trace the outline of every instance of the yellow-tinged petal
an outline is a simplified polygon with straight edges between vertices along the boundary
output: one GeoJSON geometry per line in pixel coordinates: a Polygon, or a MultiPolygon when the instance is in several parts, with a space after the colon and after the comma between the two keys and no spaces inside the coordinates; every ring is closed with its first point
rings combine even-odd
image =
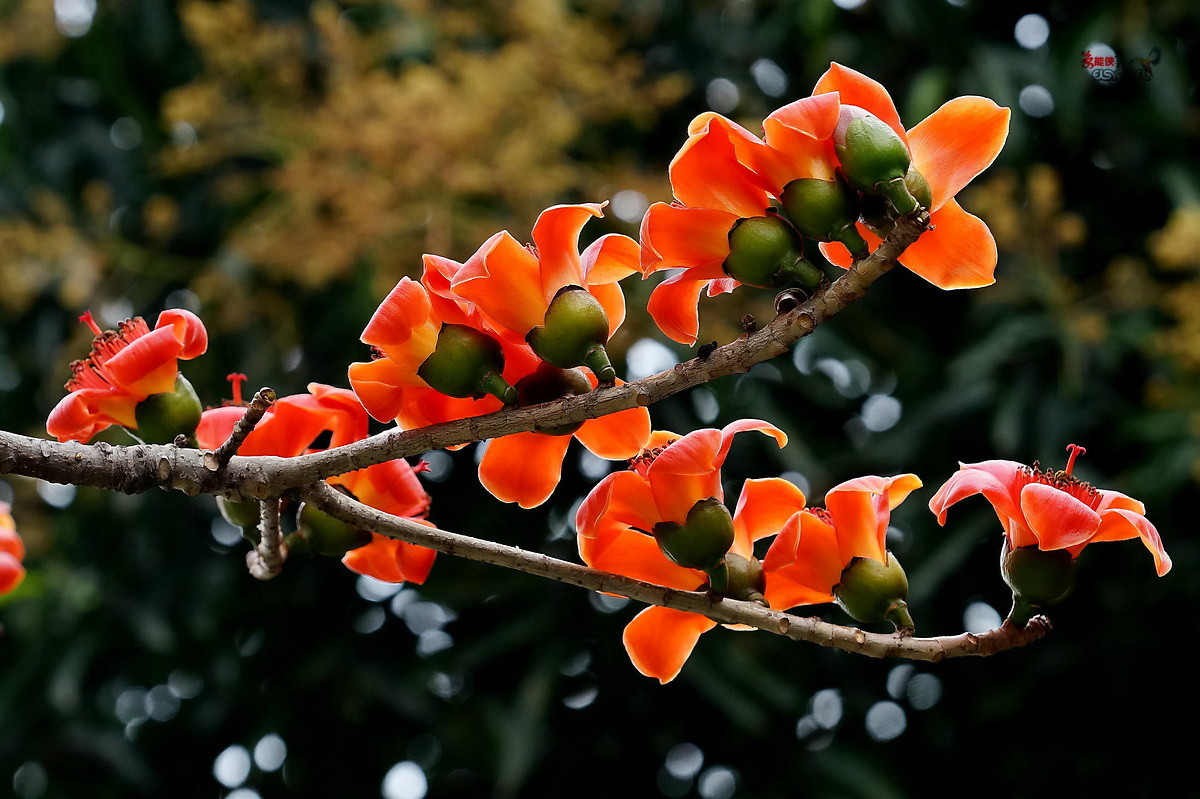
{"type": "Polygon", "coordinates": [[[698,614],[657,606],[645,609],[629,623],[623,634],[623,642],[634,666],[644,675],[655,678],[664,684],[675,678],[690,655],[701,635],[716,626],[716,622],[698,614]]]}
{"type": "Polygon", "coordinates": [[[1008,135],[1010,110],[999,106],[987,97],[965,96],[949,101],[907,133],[913,163],[929,184],[932,194],[932,211],[937,211],[991,164],[1002,149],[1008,135]]]}

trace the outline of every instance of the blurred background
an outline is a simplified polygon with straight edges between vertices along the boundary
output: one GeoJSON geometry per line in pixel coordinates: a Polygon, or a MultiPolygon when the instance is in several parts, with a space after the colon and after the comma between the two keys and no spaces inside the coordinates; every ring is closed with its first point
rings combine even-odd
{"type": "MultiPolygon", "coordinates": [[[[11,478],[0,481],[29,549],[27,582],[0,603],[0,790],[21,797],[515,797],[519,796],[772,797],[1039,796],[1061,786],[1123,796],[1161,795],[1178,722],[1195,727],[1194,659],[1185,658],[1200,594],[1195,510],[1200,499],[1200,127],[1196,91],[1200,10],[1189,2],[989,3],[980,1],[504,0],[465,3],[412,0],[1,0],[0,5],[0,425],[43,436],[45,418],[91,334],[74,320],[89,307],[104,325],[178,305],[201,313],[213,339],[208,355],[185,368],[206,403],[219,404],[232,370],[291,394],[313,380],[345,386],[346,364],[368,356],[357,337],[384,293],[428,251],[463,260],[499,228],[526,240],[538,211],[556,202],[611,201],[584,237],[635,232],[648,202],[670,199],[665,170],[695,114],[716,109],[755,130],[770,110],[805,95],[833,59],[883,81],[910,127],[955,95],[984,94],[1013,109],[1011,137],[999,160],[958,199],[989,224],[1001,248],[996,286],[944,294],[901,268],[787,356],[653,407],[655,426],[683,431],[751,416],[772,420],[793,439],[782,452],[742,436],[724,470],[731,502],[744,478],[786,473],[816,502],[832,485],[859,474],[916,471],[927,485],[895,513],[889,542],[907,566],[920,633],[947,634],[996,626],[1009,601],[997,569],[1000,529],[985,501],[964,502],[941,529],[923,505],[960,462],[1004,458],[1062,468],[1068,442],[1088,447],[1076,474],[1143,500],[1176,565],[1162,580],[1137,542],[1091,547],[1049,641],[992,658],[932,664],[875,661],[768,636],[721,631],[704,637],[679,679],[664,688],[633,670],[619,641],[634,604],[443,556],[425,586],[399,589],[359,579],[331,559],[293,559],[278,580],[259,584],[244,569],[245,545],[207,499],[157,492],[135,498],[11,478]],[[1083,52],[1114,59],[1115,68],[1085,68],[1083,52]]],[[[571,449],[560,488],[546,505],[528,513],[496,502],[477,486],[473,448],[429,455],[432,519],[445,528],[576,559],[571,521],[577,501],[612,465],[571,449]]],[[[691,356],[634,311],[612,347],[633,379],[691,356]]],[[[770,293],[747,290],[702,304],[702,340],[730,341],[744,312],[770,318],[770,293]]],[[[625,283],[631,309],[642,308],[654,281],[625,283]]]]}

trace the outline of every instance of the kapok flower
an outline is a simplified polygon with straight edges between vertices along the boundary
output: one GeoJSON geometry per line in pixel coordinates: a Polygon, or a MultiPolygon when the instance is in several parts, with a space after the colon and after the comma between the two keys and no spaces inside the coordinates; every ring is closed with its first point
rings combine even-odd
{"type": "Polygon", "coordinates": [[[826,508],[808,508],[789,518],[771,545],[763,562],[767,575],[766,597],[773,608],[836,601],[857,620],[872,622],[886,619],[901,627],[912,627],[903,597],[880,589],[879,582],[887,583],[889,589],[901,583],[906,594],[908,584],[894,555],[887,551],[885,541],[891,511],[922,483],[916,475],[905,474],[892,477],[864,476],[841,483],[826,494],[826,508]],[[876,583],[870,586],[860,585],[865,581],[876,583]]]}
{"type": "Polygon", "coordinates": [[[992,505],[1002,525],[1009,550],[1032,547],[1042,551],[1065,550],[1073,560],[1088,544],[1138,538],[1152,554],[1158,576],[1165,575],[1173,566],[1156,529],[1145,517],[1145,507],[1141,502],[1116,491],[1097,489],[1072,475],[1076,458],[1086,450],[1069,444],[1070,455],[1065,469],[1060,471],[1042,470],[1037,462],[1031,467],[1013,461],[995,460],[960,465],[960,469],[939,489],[928,505],[943,525],[950,506],[969,496],[981,493],[992,505]]]}
{"type": "MultiPolygon", "coordinates": [[[[834,62],[814,87],[814,96],[836,91],[842,106],[852,106],[865,110],[893,129],[908,146],[912,167],[923,176],[931,194],[931,227],[899,257],[904,266],[942,289],[976,288],[993,284],[997,258],[996,243],[985,223],[963,210],[954,197],[994,161],[1007,139],[1010,111],[985,97],[963,95],[948,102],[910,130],[905,130],[888,92],[879,82],[834,62]]],[[[820,245],[823,254],[838,266],[848,267],[853,259],[844,245],[835,242],[820,245]]],[[[862,224],[859,229],[871,248],[877,247],[881,239],[862,224]]],[[[806,134],[804,118],[797,115],[782,123],[806,134]]]]}
{"type": "Polygon", "coordinates": [[[472,304],[487,319],[490,327],[513,343],[528,343],[540,358],[560,368],[587,366],[602,382],[609,383],[616,377],[603,347],[625,318],[625,302],[617,281],[638,271],[640,248],[631,238],[614,234],[603,236],[580,253],[577,240],[586,221],[603,215],[603,203],[552,206],[541,213],[532,230],[533,245],[523,246],[506,230],[491,236],[464,265],[444,258],[426,259],[426,284],[432,291],[430,268],[438,269],[451,297],[472,304]]]}
{"type": "MultiPolygon", "coordinates": [[[[686,524],[693,509],[724,502],[720,471],[735,433],[755,429],[775,438],[781,447],[787,440],[783,432],[763,421],[743,420],[720,429],[702,429],[684,436],[658,431],[651,438],[649,449],[632,461],[630,470],[609,474],[586,497],[576,517],[581,558],[591,567],[690,592],[708,585],[706,572],[686,567],[666,556],[653,531],[686,524]]],[[[637,670],[664,683],[676,677],[700,636],[717,624],[701,615],[655,606],[643,611],[627,626],[622,640],[637,670]]],[[[778,532],[788,517],[804,507],[804,495],[793,484],[778,478],[746,481],[732,518],[733,537],[727,552],[747,560],[753,559],[753,542],[778,532]]]]}
{"type": "MultiPolygon", "coordinates": [[[[366,438],[368,431],[367,413],[357,396],[349,390],[313,383],[308,386],[310,393],[283,397],[273,403],[239,449],[240,454],[292,457],[319,450],[312,445],[317,438],[328,432],[330,449],[366,438]]],[[[340,486],[361,502],[388,513],[424,523],[430,500],[416,476],[417,471],[402,458],[329,478],[329,484],[340,486]]],[[[345,553],[343,563],[353,571],[388,582],[424,582],[437,554],[432,550],[372,533],[343,536],[343,540],[370,539],[345,553]]],[[[196,434],[199,446],[214,450],[225,441],[244,412],[244,408],[234,404],[208,410],[203,415],[196,434]]],[[[234,382],[235,402],[239,401],[241,375],[230,375],[234,382]]]]}
{"type": "Polygon", "coordinates": [[[25,556],[25,546],[17,533],[8,503],[0,501],[0,596],[9,593],[17,588],[24,579],[25,571],[22,562],[25,556]]]}
{"type": "MultiPolygon", "coordinates": [[[[175,392],[180,381],[177,361],[193,359],[207,350],[207,332],[199,318],[184,309],[168,309],[161,313],[152,332],[140,316],[121,322],[116,331],[101,330],[88,311],[79,320],[88,325],[96,335],[90,355],[71,364],[72,376],[65,386],[70,393],[57,404],[48,417],[47,430],[60,441],[75,440],[85,443],[112,424],[138,430],[138,406],[150,396],[175,392]]],[[[194,396],[189,384],[185,390],[194,396]]]]}

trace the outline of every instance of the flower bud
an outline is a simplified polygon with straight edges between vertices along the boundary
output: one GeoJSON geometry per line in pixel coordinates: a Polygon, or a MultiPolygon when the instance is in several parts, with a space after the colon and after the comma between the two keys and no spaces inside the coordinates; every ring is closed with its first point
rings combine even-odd
{"type": "MultiPolygon", "coordinates": [[[[591,392],[591,384],[583,373],[575,369],[561,369],[542,362],[534,372],[519,381],[516,385],[518,397],[518,405],[524,407],[591,392]]],[[[554,427],[539,429],[535,431],[547,435],[570,435],[582,426],[583,421],[554,427]]]]}
{"type": "Polygon", "coordinates": [[[857,230],[855,224],[859,216],[859,195],[841,178],[827,181],[816,178],[801,178],[790,182],[784,188],[780,199],[786,216],[802,235],[823,242],[838,241],[844,244],[856,258],[866,257],[868,245],[857,230]]]}
{"type": "Polygon", "coordinates": [[[904,181],[912,161],[905,143],[893,129],[877,117],[857,106],[843,105],[834,135],[836,151],[847,179],[860,190],[886,196],[900,214],[910,214],[917,210],[918,204],[904,181]]]}
{"type": "Polygon", "coordinates": [[[134,411],[137,424],[136,436],[146,443],[170,443],[179,435],[192,436],[200,420],[202,406],[194,389],[188,380],[179,373],[173,391],[150,395],[139,403],[134,411]]]}
{"type": "Polygon", "coordinates": [[[776,215],[739,219],[728,233],[730,253],[723,265],[724,272],[742,283],[760,288],[777,289],[796,282],[808,289],[816,288],[823,276],[821,272],[803,257],[803,239],[788,222],[776,215]]]}
{"type": "Polygon", "coordinates": [[[370,543],[372,539],[370,532],[355,527],[332,517],[309,504],[303,504],[297,515],[297,531],[288,537],[289,546],[295,545],[298,553],[311,553],[341,558],[347,552],[370,543]]]}
{"type": "Polygon", "coordinates": [[[908,580],[905,573],[897,558],[889,552],[885,552],[886,563],[869,558],[855,557],[842,573],[840,582],[833,590],[838,604],[853,618],[864,623],[891,621],[897,629],[911,630],[914,626],[907,609],[908,580]]]}
{"type": "Polygon", "coordinates": [[[683,524],[666,521],[654,525],[653,534],[662,551],[674,562],[684,567],[708,571],[715,569],[733,544],[734,533],[731,515],[723,503],[715,498],[708,498],[697,502],[690,508],[683,524]]]}
{"type": "Polygon", "coordinates": [[[757,558],[752,557],[748,559],[735,553],[728,553],[717,567],[709,571],[710,589],[713,593],[737,600],[752,601],[767,605],[764,595],[766,587],[765,574],[762,564],[757,558]]]}
{"type": "Polygon", "coordinates": [[[516,401],[516,392],[502,377],[504,358],[500,344],[489,335],[469,326],[447,323],[442,326],[434,352],[418,367],[417,373],[430,387],[441,393],[452,397],[477,399],[491,393],[507,405],[516,401]]]}
{"type": "Polygon", "coordinates": [[[1076,569],[1076,561],[1067,550],[1042,551],[1035,545],[1011,549],[1006,540],[1002,549],[1001,570],[1003,578],[1013,592],[1013,606],[1008,619],[1022,628],[1029,619],[1041,612],[1044,608],[1058,603],[1067,596],[1073,586],[1076,569]]]}
{"type": "Polygon", "coordinates": [[[568,285],[559,290],[547,308],[543,326],[533,328],[526,336],[526,341],[537,355],[550,364],[564,369],[586,365],[602,383],[611,383],[617,378],[604,347],[609,337],[609,319],[602,305],[590,292],[580,286],[568,285]]]}

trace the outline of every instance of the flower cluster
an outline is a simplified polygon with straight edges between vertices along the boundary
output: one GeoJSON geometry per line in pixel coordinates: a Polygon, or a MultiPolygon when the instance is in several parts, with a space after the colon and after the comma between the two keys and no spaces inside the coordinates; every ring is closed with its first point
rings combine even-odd
{"type": "Polygon", "coordinates": [[[15,523],[10,513],[10,507],[6,502],[0,502],[0,596],[15,590],[24,579],[25,571],[22,562],[25,556],[25,548],[22,540],[16,531],[15,523]]]}
{"type": "MultiPolygon", "coordinates": [[[[466,263],[426,254],[421,281],[403,278],[378,308],[361,337],[378,355],[374,360],[350,365],[350,383],[373,418],[411,428],[492,412],[505,404],[528,405],[589,392],[599,383],[617,381],[604,346],[625,318],[624,298],[617,281],[637,271],[639,251],[636,241],[611,233],[579,252],[578,239],[586,221],[602,215],[601,204],[555,206],[541,213],[532,231],[533,245],[524,247],[506,230],[491,237],[466,263]]],[[[543,503],[557,487],[565,454],[572,435],[598,457],[612,459],[630,458],[643,447],[650,432],[648,411],[634,409],[563,428],[514,434],[490,442],[478,468],[481,482],[497,498],[529,508],[543,503]]]]}
{"type": "Polygon", "coordinates": [[[924,207],[932,216],[932,228],[902,254],[901,263],[943,290],[991,285],[997,258],[995,242],[984,223],[963,210],[953,197],[994,160],[1007,138],[1009,111],[986,98],[969,96],[950,101],[907,132],[886,89],[872,79],[835,63],[818,81],[812,95],[776,110],[764,120],[764,139],[716,113],[703,114],[691,123],[688,140],[669,166],[675,202],[652,204],[642,223],[642,273],[683,268],[654,289],[648,309],[664,333],[678,342],[694,344],[698,330],[697,301],[702,291],[715,296],[743,284],[776,289],[795,282],[813,289],[823,275],[806,260],[805,238],[820,242],[821,253],[843,268],[875,247],[900,216],[924,207]]]}

